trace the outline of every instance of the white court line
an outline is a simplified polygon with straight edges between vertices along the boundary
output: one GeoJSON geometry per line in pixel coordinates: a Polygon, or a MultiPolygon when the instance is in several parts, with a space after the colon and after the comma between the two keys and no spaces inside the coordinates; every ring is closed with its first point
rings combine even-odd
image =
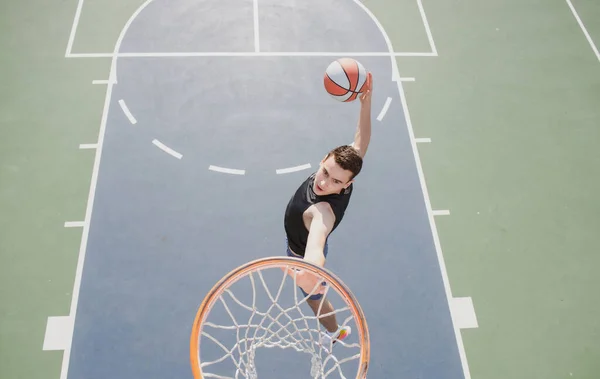
{"type": "MultiPolygon", "coordinates": [[[[392,69],[397,72],[397,67],[393,57],[425,57],[438,56],[433,52],[408,52],[394,53],[387,35],[381,25],[368,9],[361,2],[355,0],[376,23],[386,39],[390,52],[382,53],[364,53],[348,52],[326,53],[317,52],[295,53],[184,53],[147,53],[143,54],[135,53],[118,53],[125,35],[134,20],[139,14],[152,0],[147,0],[133,13],[121,31],[112,53],[90,53],[72,54],[69,49],[66,56],[70,58],[112,58],[109,78],[115,78],[117,57],[213,57],[260,56],[271,57],[275,56],[308,57],[329,56],[333,57],[340,56],[380,56],[392,58],[392,69]]],[[[106,131],[107,120],[115,81],[110,81],[107,87],[98,140],[87,204],[86,212],[73,288],[70,310],[70,317],[75,321],[78,305],[83,269],[85,261],[89,231],[98,179],[98,174],[102,156],[102,148],[106,131]]],[[[68,342],[63,355],[60,379],[67,379],[69,364],[71,356],[71,338],[68,342]]],[[[442,260],[437,233],[434,229],[436,247],[442,268],[442,275],[447,296],[450,293],[445,267],[442,260]]],[[[470,379],[462,342],[460,334],[457,335],[459,351],[465,372],[465,379],[470,379]]],[[[418,155],[415,156],[422,186],[424,181],[418,155]]],[[[428,211],[430,212],[428,194],[423,186],[428,211]]],[[[402,91],[401,82],[397,81],[399,91],[402,97],[402,91]]],[[[412,127],[409,123],[409,131],[412,132],[412,127]]],[[[409,120],[407,111],[404,116],[409,120]]],[[[403,97],[403,107],[405,101],[403,97]]]]}
{"type": "Polygon", "coordinates": [[[431,143],[431,138],[415,138],[415,142],[418,143],[431,143]]]}
{"type": "Polygon", "coordinates": [[[85,226],[85,221],[69,221],[64,223],[64,227],[66,228],[83,227],[85,226]]]}
{"type": "Polygon", "coordinates": [[[413,77],[403,77],[399,78],[400,81],[405,82],[414,82],[415,80],[415,78],[413,77]]]}
{"type": "Polygon", "coordinates": [[[365,57],[435,57],[438,53],[430,52],[400,52],[396,53],[384,52],[345,52],[150,52],[128,53],[71,53],[66,58],[140,58],[195,57],[342,57],[346,56],[365,57]]]}
{"type": "Polygon", "coordinates": [[[92,84],[108,84],[109,82],[109,80],[94,80],[93,79],[92,84]]]}
{"type": "Polygon", "coordinates": [[[48,351],[65,350],[69,344],[69,342],[72,338],[73,328],[74,324],[72,318],[68,316],[60,316],[56,317],[48,317],[46,329],[43,344],[43,350],[48,351]]]}
{"type": "Polygon", "coordinates": [[[436,56],[438,55],[437,50],[435,46],[432,34],[425,13],[424,8],[422,4],[422,0],[417,0],[417,2],[419,9],[425,28],[429,43],[432,50],[432,53],[436,56]]]}
{"type": "Polygon", "coordinates": [[[165,145],[156,139],[155,139],[151,142],[155,145],[167,153],[173,156],[178,159],[180,159],[182,158],[182,154],[179,153],[165,145]]]}
{"type": "Polygon", "coordinates": [[[79,147],[81,149],[95,149],[97,148],[97,144],[80,144],[79,147]]]}
{"type": "MultiPolygon", "coordinates": [[[[107,87],[101,121],[96,152],[93,166],[88,198],[86,208],[85,218],[80,245],[78,258],[73,286],[72,297],[69,314],[73,323],[75,322],[81,285],[83,270],[87,249],[87,244],[89,236],[89,231],[97,185],[99,169],[101,160],[108,116],[115,80],[111,80],[108,84],[107,87]]],[[[120,34],[115,45],[109,74],[109,78],[115,78],[116,60],[115,54],[119,49],[127,30],[133,21],[142,10],[152,1],[148,0],[134,12],[125,25],[120,34]]],[[[67,379],[71,355],[72,339],[72,335],[64,350],[61,367],[60,379],[67,379]]]]}
{"type": "MultiPolygon", "coordinates": [[[[452,309],[452,294],[447,271],[444,259],[440,241],[436,226],[426,183],[421,162],[419,157],[407,103],[404,91],[402,86],[402,82],[396,81],[399,90],[405,118],[410,137],[413,142],[412,147],[426,208],[429,216],[429,222],[433,237],[441,274],[445,290],[449,308],[452,309]]],[[[465,379],[471,379],[471,376],[463,340],[458,324],[453,315],[452,318],[454,328],[454,332],[465,379]]]]}
{"type": "Polygon", "coordinates": [[[378,121],[381,121],[384,117],[389,107],[392,100],[392,98],[388,96],[384,105],[377,118],[378,121]]]}
{"type": "Polygon", "coordinates": [[[245,174],[245,170],[233,169],[220,167],[218,166],[210,165],[209,167],[209,171],[210,170],[223,173],[238,175],[243,175],[245,174]]]}
{"type": "Polygon", "coordinates": [[[587,40],[595,54],[598,60],[600,61],[600,54],[592,39],[584,25],[581,19],[575,9],[570,0],[566,0],[566,1],[572,12],[577,21],[585,36],[587,40]]]}
{"type": "Polygon", "coordinates": [[[128,108],[123,99],[122,99],[118,101],[118,102],[122,109],[125,114],[129,120],[132,124],[136,124],[137,122],[137,121],[131,113],[128,108]]]}
{"type": "Polygon", "coordinates": [[[437,216],[450,215],[450,211],[448,210],[433,210],[432,212],[433,216],[437,216]]]}
{"type": "Polygon", "coordinates": [[[452,298],[452,306],[451,310],[453,315],[453,319],[457,320],[457,326],[461,329],[465,329],[478,328],[478,324],[476,314],[471,297],[463,297],[459,298],[452,298]]]}
{"type": "Polygon", "coordinates": [[[311,168],[311,165],[309,164],[303,164],[305,165],[301,165],[293,167],[281,169],[277,169],[276,172],[276,174],[283,174],[295,172],[311,168]]]}
{"type": "Polygon", "coordinates": [[[68,42],[65,54],[65,57],[68,57],[71,53],[78,24],[81,14],[81,12],[83,4],[83,0],[79,0],[78,3],[72,26],[70,33],[68,42]]]}
{"type": "Polygon", "coordinates": [[[253,2],[254,12],[254,34],[255,52],[259,52],[260,50],[259,26],[259,21],[258,4],[258,0],[254,0],[253,2]]]}
{"type": "MultiPolygon", "coordinates": [[[[401,101],[407,129],[411,142],[415,163],[428,216],[438,260],[443,283],[445,291],[448,308],[452,309],[452,300],[453,298],[439,237],[431,207],[431,203],[415,139],[414,132],[403,87],[402,81],[396,80],[397,87],[401,101]]],[[[471,379],[470,371],[462,337],[461,332],[457,325],[456,320],[452,317],[453,328],[458,350],[465,379],[471,379]]],[[[368,8],[358,0],[354,0],[371,18],[377,26],[384,38],[391,53],[393,49],[390,39],[385,30],[379,21],[368,8]]],[[[392,55],[391,60],[392,67],[397,71],[397,63],[392,55]]],[[[400,74],[393,74],[393,78],[400,78],[400,74]]]]}

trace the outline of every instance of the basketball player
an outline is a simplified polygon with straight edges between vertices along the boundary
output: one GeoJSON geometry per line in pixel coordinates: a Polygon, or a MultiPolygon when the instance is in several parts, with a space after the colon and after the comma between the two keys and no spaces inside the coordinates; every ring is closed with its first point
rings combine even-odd
{"type": "MultiPolygon", "coordinates": [[[[361,103],[358,124],[352,144],[339,146],[331,150],[320,162],[318,170],[307,178],[299,187],[290,199],[285,211],[284,224],[287,240],[287,256],[300,258],[322,267],[325,263],[328,250],[327,238],[341,222],[351,197],[354,179],[360,173],[371,135],[371,108],[372,74],[367,73],[366,89],[359,98],[361,103]]],[[[316,316],[322,301],[320,315],[331,313],[335,310],[327,299],[323,299],[324,283],[318,283],[317,276],[299,270],[295,274],[297,283],[305,297],[311,292],[315,293],[306,300],[316,316]],[[318,291],[312,292],[316,286],[318,291]]],[[[338,326],[335,314],[318,319],[327,332],[326,336],[334,342],[345,339],[351,331],[349,326],[338,326]]],[[[294,277],[292,270],[287,273],[294,277]]]]}

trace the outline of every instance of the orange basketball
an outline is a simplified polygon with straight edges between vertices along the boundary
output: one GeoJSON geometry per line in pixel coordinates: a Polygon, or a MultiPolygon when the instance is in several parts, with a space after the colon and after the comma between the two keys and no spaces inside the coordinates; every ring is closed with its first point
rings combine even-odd
{"type": "Polygon", "coordinates": [[[324,85],[327,92],[335,99],[342,102],[350,102],[355,100],[363,91],[365,87],[367,78],[367,72],[361,63],[351,58],[340,58],[329,65],[325,71],[324,80],[324,85]]]}

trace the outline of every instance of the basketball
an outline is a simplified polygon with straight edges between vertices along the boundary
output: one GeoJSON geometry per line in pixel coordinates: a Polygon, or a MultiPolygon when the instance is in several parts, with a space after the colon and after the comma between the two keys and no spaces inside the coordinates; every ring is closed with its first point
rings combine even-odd
{"type": "Polygon", "coordinates": [[[329,95],[340,102],[350,102],[355,100],[362,93],[366,83],[367,77],[367,72],[361,63],[351,58],[341,58],[331,63],[326,69],[324,77],[324,86],[329,95]]]}

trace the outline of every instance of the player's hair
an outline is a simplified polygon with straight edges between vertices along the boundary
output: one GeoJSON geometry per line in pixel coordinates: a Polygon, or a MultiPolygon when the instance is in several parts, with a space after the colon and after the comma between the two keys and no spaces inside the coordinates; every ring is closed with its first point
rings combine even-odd
{"type": "Polygon", "coordinates": [[[362,168],[363,163],[363,159],[355,148],[349,145],[343,145],[335,148],[330,151],[325,158],[326,159],[333,155],[335,161],[342,169],[347,170],[352,172],[351,180],[359,174],[362,168]]]}

